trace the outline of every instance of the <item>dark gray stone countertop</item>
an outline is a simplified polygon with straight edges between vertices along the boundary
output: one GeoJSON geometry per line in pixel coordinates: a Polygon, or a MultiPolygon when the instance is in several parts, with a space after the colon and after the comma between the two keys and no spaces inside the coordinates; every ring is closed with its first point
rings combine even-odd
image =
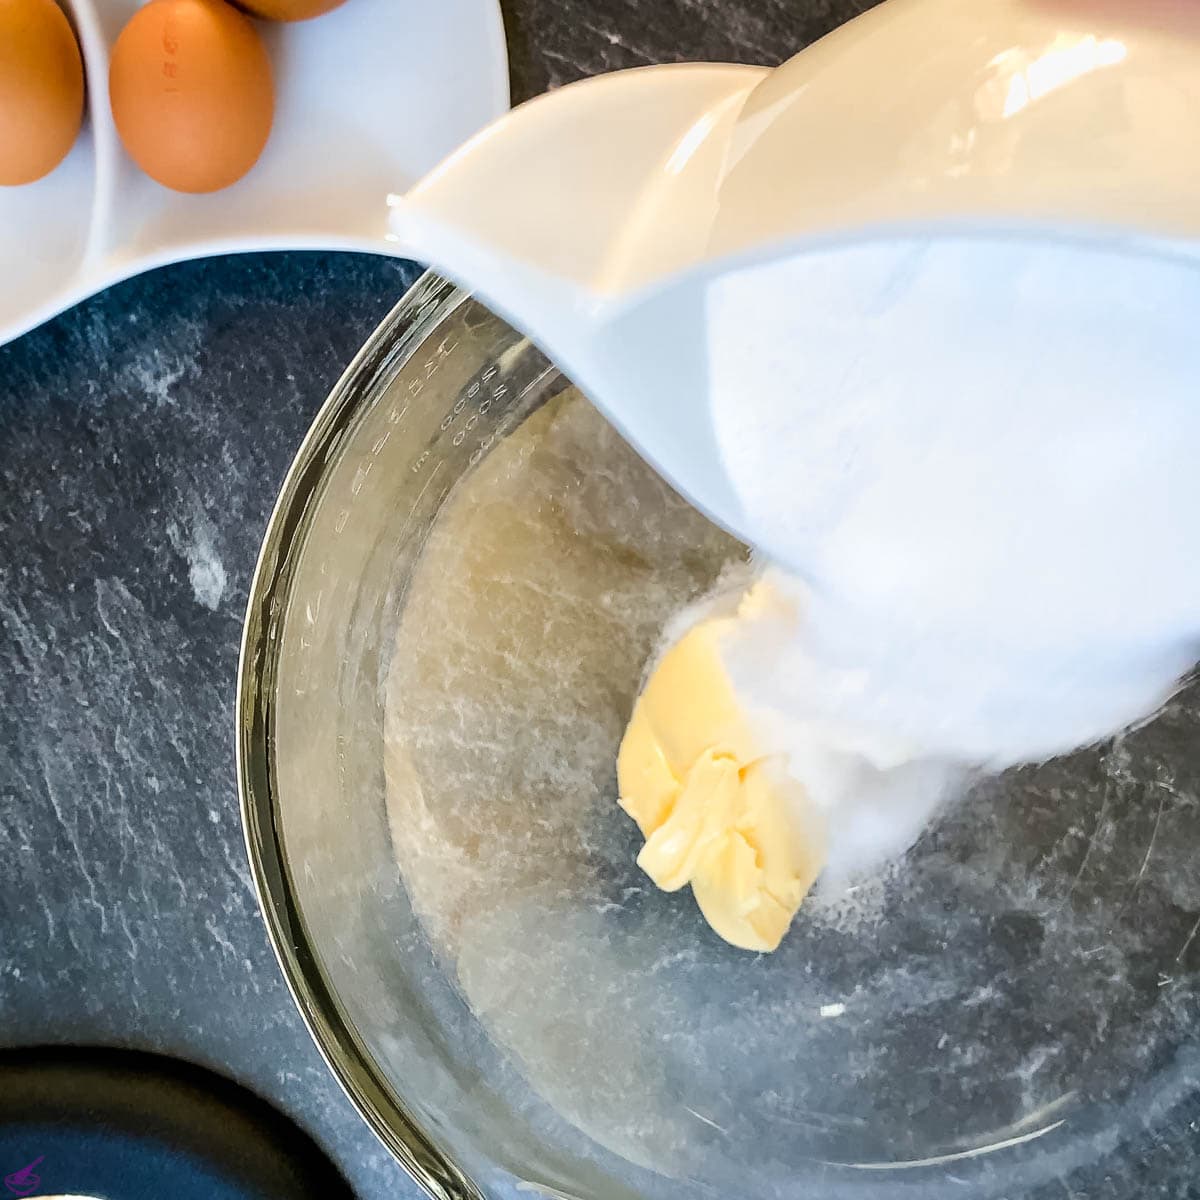
{"type": "MultiPolygon", "coordinates": [[[[221,259],[166,268],[116,286],[0,350],[0,781],[0,1046],[63,1042],[130,1046],[180,1055],[241,1079],[293,1115],[330,1151],[365,1198],[416,1197],[418,1191],[362,1124],[320,1060],[291,1002],[266,941],[245,863],[234,776],[232,707],[240,628],[256,552],[281,479],[319,403],[360,344],[417,274],[413,266],[365,256],[297,253],[221,259]]],[[[696,59],[774,63],[868,5],[861,0],[506,0],[515,100],[600,71],[655,62],[696,59]]],[[[1154,1156],[1153,1146],[1136,1160],[1112,1166],[1078,1194],[1066,1184],[1046,1196],[1180,1196],[1192,1194],[1190,1155],[1154,1156]]]]}

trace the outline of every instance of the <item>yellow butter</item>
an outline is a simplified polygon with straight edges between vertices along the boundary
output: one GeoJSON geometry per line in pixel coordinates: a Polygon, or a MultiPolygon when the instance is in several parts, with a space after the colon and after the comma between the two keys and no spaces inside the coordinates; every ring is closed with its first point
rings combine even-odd
{"type": "Polygon", "coordinates": [[[704,855],[733,828],[737,818],[740,783],[737,764],[733,759],[707,750],[689,772],[679,795],[663,822],[650,833],[637,861],[663,891],[672,892],[693,881],[704,855]]]}
{"type": "Polygon", "coordinates": [[[672,892],[690,883],[699,908],[712,928],[729,943],[754,951],[775,950],[824,862],[824,842],[818,818],[801,821],[807,809],[801,788],[760,747],[720,660],[719,639],[737,618],[722,616],[696,626],[669,650],[652,674],[636,704],[617,759],[620,805],[636,820],[646,840],[637,862],[660,888],[672,892]]]}
{"type": "Polygon", "coordinates": [[[752,762],[759,754],[755,738],[737,701],[720,657],[719,642],[722,634],[734,624],[735,617],[710,619],[693,628],[667,652],[648,680],[639,701],[671,770],[681,778],[707,749],[733,758],[741,764],[752,762]]]}
{"type": "Polygon", "coordinates": [[[661,825],[674,804],[680,790],[679,781],[670,769],[652,728],[644,705],[638,702],[621,744],[618,761],[620,804],[638,824],[643,834],[647,836],[661,825]]]}

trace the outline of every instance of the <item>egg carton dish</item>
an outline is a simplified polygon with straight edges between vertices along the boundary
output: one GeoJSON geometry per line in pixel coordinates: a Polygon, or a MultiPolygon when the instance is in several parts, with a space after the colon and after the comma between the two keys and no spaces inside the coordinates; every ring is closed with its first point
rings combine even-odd
{"type": "Polygon", "coordinates": [[[269,249],[338,249],[396,253],[387,233],[388,195],[404,192],[441,159],[509,107],[507,57],[498,0],[349,0],[313,20],[279,23],[254,20],[270,60],[274,87],[274,116],[267,144],[252,169],[231,186],[199,195],[171,190],[144,173],[127,153],[114,123],[109,92],[110,55],[120,33],[142,5],[138,0],[62,0],[81,53],[86,89],[83,128],[59,166],[35,182],[0,188],[0,344],[113,283],[154,266],[213,254],[269,249]]]}

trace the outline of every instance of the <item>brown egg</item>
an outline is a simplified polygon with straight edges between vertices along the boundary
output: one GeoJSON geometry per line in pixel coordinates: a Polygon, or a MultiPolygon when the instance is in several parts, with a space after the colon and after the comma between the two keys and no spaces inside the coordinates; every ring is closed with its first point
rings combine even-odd
{"type": "Polygon", "coordinates": [[[79,132],[83,114],[84,80],[80,52],[73,32],[62,10],[51,0],[0,0],[0,185],[27,184],[51,172],[67,155],[79,132]]]}
{"type": "Polygon", "coordinates": [[[190,193],[210,192],[228,186],[246,174],[259,158],[270,132],[275,107],[272,74],[267,52],[251,21],[222,0],[152,0],[131,18],[113,47],[109,75],[110,100],[117,129],[127,151],[146,173],[169,188],[190,193]]]}
{"type": "Polygon", "coordinates": [[[264,19],[275,21],[302,21],[321,15],[340,6],[346,0],[237,0],[239,6],[254,15],[264,19]]]}

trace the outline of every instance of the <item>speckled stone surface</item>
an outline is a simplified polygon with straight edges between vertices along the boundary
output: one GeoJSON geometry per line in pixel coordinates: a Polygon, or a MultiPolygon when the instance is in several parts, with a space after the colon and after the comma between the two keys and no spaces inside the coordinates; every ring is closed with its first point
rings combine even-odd
{"type": "Polygon", "coordinates": [[[363,338],[414,276],[414,268],[388,261],[329,254],[250,257],[179,266],[120,285],[0,351],[0,674],[6,683],[0,721],[0,1040],[11,1045],[56,1041],[125,1045],[177,1054],[230,1073],[281,1104],[329,1146],[365,1197],[417,1194],[351,1110],[308,1040],[267,945],[245,864],[233,771],[233,696],[241,622],[257,548],[280,480],[317,405],[363,338]]]}
{"type": "MultiPolygon", "coordinates": [[[[409,265],[357,256],[290,253],[175,266],[117,286],[0,351],[0,709],[0,1044],[103,1043],[159,1050],[207,1064],[244,1081],[291,1113],[330,1150],[364,1198],[417,1197],[417,1189],[376,1143],[327,1073],[296,1014],[266,942],[245,866],[233,768],[232,707],[240,625],[255,556],[279,483],[319,403],[361,342],[416,275],[409,265]]],[[[868,5],[850,0],[506,0],[516,99],[607,69],[687,58],[774,63],[868,5]]],[[[1175,1114],[1169,1139],[1151,1130],[1135,1152],[1042,1192],[1043,1197],[1180,1197],[1199,1195],[1199,1109],[1175,1114]]]]}

